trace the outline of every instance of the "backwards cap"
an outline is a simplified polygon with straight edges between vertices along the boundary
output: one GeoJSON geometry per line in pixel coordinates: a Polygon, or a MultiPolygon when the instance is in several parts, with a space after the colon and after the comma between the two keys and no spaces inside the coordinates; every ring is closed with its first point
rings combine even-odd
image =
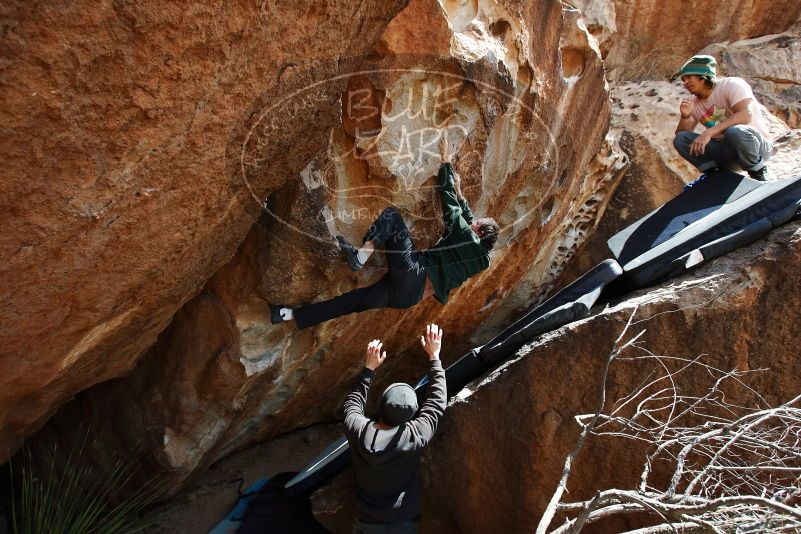
{"type": "Polygon", "coordinates": [[[417,396],[414,389],[409,385],[405,383],[394,383],[387,387],[382,396],[381,409],[381,418],[384,423],[394,426],[398,426],[410,421],[418,409],[417,396]]]}

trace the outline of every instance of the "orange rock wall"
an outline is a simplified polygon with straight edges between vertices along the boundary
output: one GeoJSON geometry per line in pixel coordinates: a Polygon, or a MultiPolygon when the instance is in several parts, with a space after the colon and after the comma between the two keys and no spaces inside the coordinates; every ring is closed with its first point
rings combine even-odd
{"type": "Polygon", "coordinates": [[[388,22],[406,3],[401,1],[375,3],[327,2],[81,2],[61,3],[3,2],[2,7],[0,121],[3,125],[0,158],[3,162],[0,249],[3,259],[0,269],[0,459],[19,445],[22,438],[41,426],[58,406],[91,385],[129,372],[184,303],[198,294],[211,275],[232,258],[259,214],[248,188],[265,197],[302,169],[302,154],[324,147],[330,127],[339,119],[335,97],[298,114],[298,121],[285,121],[283,130],[270,133],[261,157],[270,161],[269,173],[257,162],[248,167],[247,183],[235,162],[252,113],[275,95],[306,83],[291,74],[317,63],[327,76],[337,73],[337,63],[322,59],[360,55],[370,50],[388,22]]]}
{"type": "Polygon", "coordinates": [[[585,12],[589,30],[598,38],[611,79],[664,79],[676,72],[687,59],[711,43],[743,39],[782,32],[801,23],[801,4],[794,0],[765,1],[761,0],[692,0],[672,3],[653,0],[578,0],[573,3],[585,12]]]}
{"type": "MultiPolygon", "coordinates": [[[[445,357],[450,361],[473,342],[467,337],[493,314],[507,314],[541,295],[581,242],[591,233],[627,161],[608,137],[609,99],[600,57],[575,10],[550,2],[466,3],[414,0],[390,22],[368,55],[353,61],[351,74],[338,79],[300,70],[292,75],[307,82],[286,100],[284,94],[249,115],[238,161],[247,179],[279,171],[286,181],[267,199],[266,208],[231,261],[210,279],[200,295],[186,303],[130,376],[92,388],[67,406],[40,436],[41,443],[58,438],[78,413],[92,421],[91,441],[100,462],[110,451],[141,444],[153,470],[169,473],[174,487],[234,449],[334,416],[349,383],[363,364],[363,350],[369,340],[381,336],[392,356],[386,367],[386,379],[415,380],[425,366],[415,333],[432,320],[443,326],[452,342],[445,357]],[[409,310],[375,310],[298,332],[293,325],[270,325],[268,303],[295,305],[329,297],[382,276],[383,256],[377,253],[362,273],[351,274],[335,249],[333,236],[339,232],[356,242],[383,208],[393,203],[401,209],[419,246],[431,245],[442,231],[434,176],[438,166],[435,135],[444,129],[458,147],[455,165],[463,178],[463,188],[476,214],[494,216],[503,228],[489,269],[452,293],[446,307],[432,298],[409,310]],[[294,171],[274,166],[262,151],[274,123],[301,121],[296,110],[336,92],[341,115],[338,122],[313,124],[326,132],[327,143],[296,158],[294,171]]],[[[294,138],[288,134],[280,140],[286,148],[294,138]]]]}

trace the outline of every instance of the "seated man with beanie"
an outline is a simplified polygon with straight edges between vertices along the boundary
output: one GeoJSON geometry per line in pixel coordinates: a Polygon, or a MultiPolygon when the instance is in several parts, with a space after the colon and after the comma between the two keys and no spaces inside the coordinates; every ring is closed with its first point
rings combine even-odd
{"type": "Polygon", "coordinates": [[[393,383],[383,392],[379,418],[373,421],[364,416],[364,409],[369,389],[377,369],[386,358],[380,339],[368,343],[365,365],[343,405],[346,433],[350,448],[356,484],[356,506],[357,516],[353,530],[354,534],[390,533],[403,534],[416,532],[415,522],[419,519],[420,475],[419,461],[422,451],[432,438],[447,404],[447,396],[445,374],[439,359],[443,331],[435,324],[429,324],[420,341],[430,361],[429,381],[426,399],[418,410],[417,397],[414,389],[406,383],[393,383]]]}
{"type": "Polygon", "coordinates": [[[684,86],[693,97],[682,101],[679,107],[680,119],[676,129],[673,144],[678,153],[697,168],[702,174],[698,179],[690,183],[688,187],[705,178],[706,174],[720,168],[745,170],[754,180],[765,181],[767,170],[766,163],[772,152],[772,145],[762,113],[762,106],[756,99],[749,84],[740,77],[716,77],[716,61],[712,56],[696,55],[683,65],[679,74],[684,86]],[[706,128],[701,134],[693,132],[698,122],[706,128]]]}
{"type": "Polygon", "coordinates": [[[499,227],[492,218],[475,219],[461,191],[459,176],[454,173],[447,150],[447,140],[443,137],[440,143],[442,163],[439,170],[439,188],[446,231],[433,248],[421,251],[416,250],[404,220],[394,207],[386,208],[368,230],[359,249],[347,242],[343,236],[336,236],[340,247],[353,271],[361,269],[376,247],[384,246],[388,272],[375,284],[350,291],[331,299],[294,308],[270,304],[271,320],[273,324],[294,319],[299,329],[307,328],[340,316],[377,308],[408,308],[433,295],[443,304],[447,303],[449,292],[490,266],[490,251],[496,243],[499,227]]]}

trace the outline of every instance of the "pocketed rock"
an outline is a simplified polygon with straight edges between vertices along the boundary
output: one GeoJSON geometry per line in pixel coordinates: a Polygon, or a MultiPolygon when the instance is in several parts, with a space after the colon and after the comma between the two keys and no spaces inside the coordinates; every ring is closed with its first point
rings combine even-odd
{"type": "MultiPolygon", "coordinates": [[[[281,175],[282,181],[265,202],[265,209],[234,257],[207,282],[201,293],[185,304],[130,376],[87,390],[60,412],[38,440],[43,444],[57,434],[75,440],[68,427],[78,409],[90,423],[91,441],[99,463],[135,442],[148,460],[142,474],[164,474],[172,491],[230,451],[333,416],[354,376],[362,366],[367,341],[380,336],[391,354],[381,380],[415,380],[426,368],[417,335],[429,321],[441,325],[451,341],[445,359],[452,360],[472,342],[467,337],[492,314],[504,315],[541,294],[595,226],[628,161],[608,134],[609,99],[599,52],[575,9],[544,0],[522,5],[515,2],[443,2],[414,0],[386,25],[369,54],[352,62],[349,73],[302,86],[280,108],[272,101],[250,114],[230,164],[256,177],[281,175]],[[433,299],[406,310],[379,310],[339,319],[304,331],[269,323],[268,304],[296,305],[329,298],[382,276],[383,256],[377,252],[361,273],[350,272],[334,244],[338,233],[357,243],[381,210],[395,204],[407,220],[416,244],[430,247],[442,231],[435,176],[439,164],[436,135],[445,130],[456,151],[455,167],[462,177],[464,192],[477,215],[495,216],[503,229],[489,269],[452,293],[446,308],[433,299]],[[294,167],[275,166],[263,153],[282,121],[306,125],[323,134],[327,143],[313,147],[297,129],[282,133],[278,147],[294,167]],[[338,119],[331,125],[330,101],[319,96],[336,94],[338,119]]],[[[283,74],[308,82],[322,78],[290,65],[283,74]]]]}

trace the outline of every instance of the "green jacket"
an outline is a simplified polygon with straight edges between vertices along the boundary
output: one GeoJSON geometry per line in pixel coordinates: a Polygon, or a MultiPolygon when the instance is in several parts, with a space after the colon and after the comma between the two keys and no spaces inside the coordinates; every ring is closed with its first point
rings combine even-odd
{"type": "Polygon", "coordinates": [[[487,268],[490,263],[489,253],[480,242],[479,237],[469,226],[474,217],[466,201],[457,199],[452,166],[448,163],[443,163],[439,170],[440,192],[445,228],[444,236],[432,248],[422,252],[422,263],[433,285],[436,298],[443,304],[447,303],[449,292],[471,277],[487,268]]]}

